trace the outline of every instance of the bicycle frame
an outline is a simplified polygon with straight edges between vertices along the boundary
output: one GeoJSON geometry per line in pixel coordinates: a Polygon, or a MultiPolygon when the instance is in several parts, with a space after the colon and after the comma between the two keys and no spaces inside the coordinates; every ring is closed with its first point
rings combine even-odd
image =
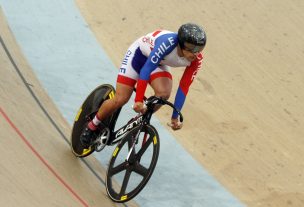
{"type": "Polygon", "coordinates": [[[133,118],[126,124],[117,130],[116,131],[112,130],[110,132],[109,145],[113,145],[119,142],[130,130],[139,125],[143,123],[143,115],[141,115],[133,118]]]}
{"type": "MultiPolygon", "coordinates": [[[[139,114],[131,119],[130,120],[129,122],[117,130],[115,132],[114,130],[119,113],[117,113],[115,114],[116,116],[112,118],[112,119],[109,126],[108,126],[110,130],[110,136],[108,145],[113,145],[117,143],[130,131],[134,128],[140,125],[142,125],[149,124],[153,113],[153,110],[149,109],[145,114],[139,114]]],[[[120,107],[119,111],[120,113],[121,108],[120,107]]],[[[136,138],[138,137],[137,135],[136,138]]]]}

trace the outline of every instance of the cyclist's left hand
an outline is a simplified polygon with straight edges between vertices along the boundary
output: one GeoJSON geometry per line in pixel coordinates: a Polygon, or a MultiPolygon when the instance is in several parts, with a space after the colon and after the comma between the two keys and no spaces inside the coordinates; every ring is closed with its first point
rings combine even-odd
{"type": "Polygon", "coordinates": [[[173,119],[173,117],[171,120],[171,124],[167,124],[174,130],[178,130],[182,128],[183,124],[184,123],[180,122],[178,118],[177,119],[173,119]]]}
{"type": "Polygon", "coordinates": [[[133,106],[133,108],[135,112],[144,114],[145,113],[147,109],[143,103],[141,102],[136,102],[133,106]]]}

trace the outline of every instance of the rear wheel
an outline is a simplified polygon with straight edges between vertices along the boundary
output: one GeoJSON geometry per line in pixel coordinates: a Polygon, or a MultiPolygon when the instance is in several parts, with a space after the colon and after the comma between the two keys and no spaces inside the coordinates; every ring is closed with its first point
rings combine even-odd
{"type": "Polygon", "coordinates": [[[117,146],[114,151],[110,160],[107,173],[106,184],[107,193],[112,200],[116,202],[125,202],[131,199],[137,195],[144,187],[150,178],[155,168],[158,158],[160,145],[158,133],[154,127],[150,125],[145,125],[141,130],[138,141],[127,162],[126,159],[133,144],[140,126],[138,126],[131,130],[121,141],[117,146]]]}
{"type": "MultiPolygon", "coordinates": [[[[95,147],[94,146],[87,148],[89,149],[84,148],[80,142],[80,136],[82,132],[87,125],[88,122],[93,119],[98,110],[101,105],[105,100],[113,98],[115,94],[115,90],[114,87],[108,84],[104,84],[94,89],[86,99],[79,110],[75,118],[72,130],[71,139],[71,149],[75,156],[80,157],[85,157],[91,154],[95,151],[95,147]]],[[[107,124],[112,117],[109,117],[108,119],[104,121],[107,124]]]]}

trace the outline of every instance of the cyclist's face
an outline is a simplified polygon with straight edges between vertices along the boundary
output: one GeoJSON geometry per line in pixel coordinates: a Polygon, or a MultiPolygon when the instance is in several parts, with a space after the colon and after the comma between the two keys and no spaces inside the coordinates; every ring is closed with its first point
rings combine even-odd
{"type": "Polygon", "coordinates": [[[198,55],[202,52],[203,48],[204,47],[194,45],[186,42],[184,44],[184,48],[182,50],[184,56],[187,60],[192,62],[193,61],[195,60],[198,55]]]}

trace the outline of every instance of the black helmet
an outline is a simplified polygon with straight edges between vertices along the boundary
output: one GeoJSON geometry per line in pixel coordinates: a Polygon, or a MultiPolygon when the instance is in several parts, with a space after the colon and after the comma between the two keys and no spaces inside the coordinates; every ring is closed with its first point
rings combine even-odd
{"type": "Polygon", "coordinates": [[[192,52],[197,52],[201,51],[205,47],[206,41],[206,35],[204,29],[196,24],[192,23],[187,23],[182,25],[181,25],[178,31],[178,38],[179,44],[182,49],[186,48],[185,47],[184,43],[186,42],[191,44],[195,46],[194,48],[187,48],[192,52]]]}

